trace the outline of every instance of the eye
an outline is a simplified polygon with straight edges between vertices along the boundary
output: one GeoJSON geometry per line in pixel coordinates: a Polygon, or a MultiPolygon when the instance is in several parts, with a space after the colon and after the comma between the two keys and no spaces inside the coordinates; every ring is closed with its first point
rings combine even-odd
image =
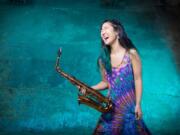
{"type": "Polygon", "coordinates": [[[101,29],[100,33],[101,32],[102,34],[105,29],[101,29]]]}

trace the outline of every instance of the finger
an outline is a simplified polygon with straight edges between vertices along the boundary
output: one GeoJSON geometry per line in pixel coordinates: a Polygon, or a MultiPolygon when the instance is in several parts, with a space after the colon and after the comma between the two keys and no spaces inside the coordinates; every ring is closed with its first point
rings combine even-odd
{"type": "Polygon", "coordinates": [[[85,89],[82,90],[84,95],[86,93],[86,89],[85,89]]]}
{"type": "Polygon", "coordinates": [[[142,117],[142,113],[139,114],[139,119],[143,118],[142,117]]]}
{"type": "Polygon", "coordinates": [[[136,120],[139,120],[139,116],[138,112],[135,112],[135,116],[136,120]]]}
{"type": "Polygon", "coordinates": [[[135,118],[138,119],[138,115],[136,111],[135,116],[135,118]]]}
{"type": "Polygon", "coordinates": [[[84,91],[84,90],[81,88],[80,90],[83,95],[84,91]]]}
{"type": "Polygon", "coordinates": [[[85,89],[81,87],[79,87],[80,92],[83,94],[85,94],[86,93],[86,89],[85,89]]]}
{"type": "Polygon", "coordinates": [[[82,91],[82,87],[81,86],[77,86],[77,88],[81,91],[82,91]]]}
{"type": "Polygon", "coordinates": [[[137,118],[138,120],[142,118],[142,113],[138,113],[138,117],[137,118]]]}

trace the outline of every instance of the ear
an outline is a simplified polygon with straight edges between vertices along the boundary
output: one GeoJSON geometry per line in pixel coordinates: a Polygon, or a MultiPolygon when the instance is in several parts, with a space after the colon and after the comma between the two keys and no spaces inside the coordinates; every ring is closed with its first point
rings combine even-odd
{"type": "Polygon", "coordinates": [[[122,36],[122,31],[121,30],[117,30],[116,32],[118,37],[119,40],[122,36]]]}
{"type": "Polygon", "coordinates": [[[115,31],[116,35],[118,38],[119,40],[120,35],[119,31],[115,31]]]}
{"type": "Polygon", "coordinates": [[[120,39],[119,34],[117,36],[118,39],[120,39]]]}

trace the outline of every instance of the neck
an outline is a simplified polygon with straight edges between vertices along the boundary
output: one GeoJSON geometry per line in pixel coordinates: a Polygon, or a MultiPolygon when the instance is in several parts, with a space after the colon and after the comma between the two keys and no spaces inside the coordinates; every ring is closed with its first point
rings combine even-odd
{"type": "Polygon", "coordinates": [[[122,51],[123,49],[124,51],[124,49],[121,44],[120,44],[118,40],[115,40],[115,42],[109,46],[111,46],[111,54],[116,54],[122,51]]]}

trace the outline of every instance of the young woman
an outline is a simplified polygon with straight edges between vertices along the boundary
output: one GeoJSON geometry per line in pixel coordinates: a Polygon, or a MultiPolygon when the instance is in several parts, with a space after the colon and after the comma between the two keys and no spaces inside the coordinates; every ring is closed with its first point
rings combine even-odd
{"type": "Polygon", "coordinates": [[[102,51],[98,59],[98,65],[102,74],[102,81],[95,85],[91,87],[97,90],[103,90],[108,88],[108,95],[113,102],[113,110],[107,113],[103,113],[100,118],[94,131],[94,135],[149,135],[151,134],[144,122],[142,118],[141,104],[142,88],[141,62],[140,57],[135,47],[127,36],[123,27],[119,21],[115,20],[105,20],[102,25],[101,29],[102,51]]]}

